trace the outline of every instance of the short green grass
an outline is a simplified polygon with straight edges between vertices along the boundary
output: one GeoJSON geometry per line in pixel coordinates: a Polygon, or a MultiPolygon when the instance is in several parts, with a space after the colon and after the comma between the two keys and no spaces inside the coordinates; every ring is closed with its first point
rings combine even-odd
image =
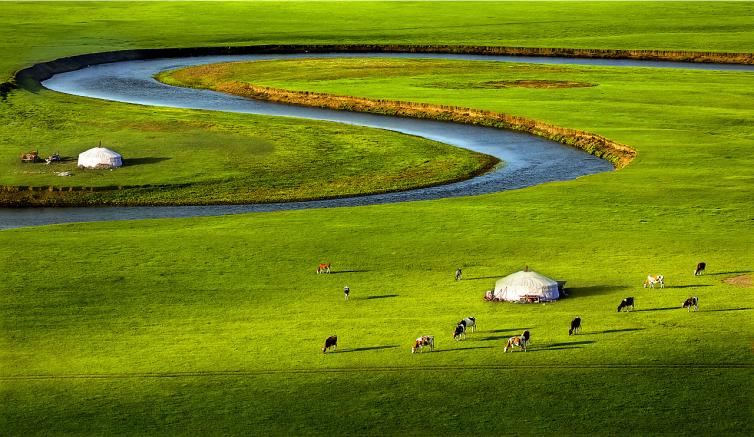
{"type": "Polygon", "coordinates": [[[11,205],[24,201],[40,204],[105,204],[126,205],[239,203],[302,200],[400,190],[467,178],[498,161],[494,158],[421,138],[364,128],[347,127],[331,123],[237,114],[140,107],[68,96],[42,90],[41,94],[15,93],[7,103],[0,105],[0,114],[10,123],[3,127],[6,142],[0,150],[0,186],[54,187],[55,193],[39,192],[29,200],[29,190],[0,191],[0,204],[11,205]],[[78,154],[100,143],[124,155],[124,166],[116,170],[81,170],[76,167],[78,154]],[[19,153],[37,149],[43,157],[58,151],[64,159],[63,163],[53,165],[21,163],[19,153]],[[80,187],[112,188],[94,192],[80,191],[80,187]],[[69,177],[57,176],[64,171],[73,172],[69,177]],[[36,107],[33,118],[28,116],[30,107],[36,107]],[[70,186],[79,191],[68,192],[70,186]]]}
{"type": "MultiPolygon", "coordinates": [[[[752,289],[732,286],[723,280],[752,273],[751,157],[753,148],[750,81],[743,74],[573,68],[553,75],[598,83],[597,87],[572,89],[479,89],[456,77],[418,88],[399,76],[384,95],[503,110],[594,131],[637,147],[640,157],[621,171],[484,196],[358,208],[286,212],[213,218],[80,224],[0,231],[0,431],[11,435],[342,434],[376,435],[543,434],[570,435],[752,435],[752,289]],[[496,279],[525,266],[569,283],[571,298],[547,305],[488,304],[480,300],[496,279]],[[533,335],[530,352],[501,353],[504,339],[528,327],[533,335]],[[460,343],[449,340],[454,322],[470,314],[479,318],[479,330],[460,343]],[[410,355],[411,340],[421,334],[436,334],[438,352],[410,355]],[[646,291],[639,286],[648,273],[664,273],[668,287],[646,291]],[[338,334],[341,351],[324,356],[319,350],[325,336],[338,334]],[[619,314],[614,309],[625,296],[636,296],[637,312],[619,314]],[[679,308],[691,294],[700,296],[701,311],[693,314],[679,308]],[[577,314],[585,321],[582,335],[568,337],[568,323],[577,314]],[[319,262],[332,261],[336,274],[317,276],[313,271],[319,262]],[[708,273],[696,278],[690,273],[697,261],[707,261],[708,273]],[[345,284],[353,290],[351,302],[341,300],[345,284]],[[453,282],[455,268],[464,268],[465,280],[453,282]]],[[[66,55],[121,48],[277,42],[406,42],[748,51],[752,45],[751,3],[557,3],[526,4],[410,3],[89,4],[2,4],[5,56],[0,61],[5,75],[28,64],[66,55]]],[[[24,115],[3,123],[2,138],[20,138],[24,130],[62,142],[70,131],[58,130],[45,108],[92,114],[100,104],[89,100],[15,91],[1,105],[24,115]]],[[[167,113],[214,123],[232,116],[133,108],[132,115],[162,121],[167,113]]],[[[108,119],[105,129],[87,128],[96,141],[115,125],[108,119]]],[[[367,78],[352,90],[373,97],[367,78]]],[[[322,88],[341,92],[343,83],[324,83],[322,88]]],[[[125,105],[107,104],[111,111],[126,111],[125,105]]]]}

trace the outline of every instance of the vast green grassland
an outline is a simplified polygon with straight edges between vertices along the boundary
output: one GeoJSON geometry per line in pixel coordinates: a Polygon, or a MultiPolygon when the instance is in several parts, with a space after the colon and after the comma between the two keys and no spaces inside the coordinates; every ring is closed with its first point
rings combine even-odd
{"type": "MultiPolygon", "coordinates": [[[[234,79],[287,88],[475,107],[524,115],[560,125],[593,131],[637,148],[639,158],[620,171],[490,195],[400,204],[217,217],[61,225],[0,231],[0,434],[19,435],[309,435],[494,435],[509,434],[602,435],[749,435],[754,433],[753,312],[753,228],[754,83],[746,73],[475,64],[453,62],[332,60],[251,64],[234,79]],[[570,297],[543,305],[485,303],[481,298],[497,279],[525,266],[568,283],[570,297]],[[557,80],[595,84],[591,87],[543,89],[489,85],[516,80],[557,80]],[[527,328],[533,335],[529,352],[502,353],[504,339],[527,328]],[[451,341],[452,325],[465,316],[477,316],[479,329],[462,342],[451,341]],[[436,352],[411,355],[411,340],[422,334],[436,335],[436,352]],[[644,290],[640,284],[649,273],[665,274],[666,289],[644,290]],[[322,341],[333,333],[340,337],[337,352],[321,354],[322,341]],[[616,305],[626,296],[636,297],[636,312],[617,313],[616,305]],[[688,312],[679,306],[691,294],[700,297],[700,312],[688,312]],[[578,314],[583,320],[582,334],[568,337],[569,321],[578,314]],[[332,261],[335,274],[315,275],[316,264],[332,261]],[[691,275],[698,260],[709,264],[704,276],[691,275]],[[351,301],[342,301],[344,285],[351,287],[351,301]],[[452,280],[457,267],[464,268],[464,280],[452,280]]],[[[750,51],[754,41],[750,3],[562,3],[456,4],[452,3],[28,4],[3,4],[4,75],[35,62],[77,53],[133,47],[221,45],[278,42],[404,42],[750,51]]],[[[198,138],[202,157],[214,153],[208,144],[242,136],[250,148],[305,140],[306,151],[322,147],[300,126],[265,118],[139,107],[16,90],[0,103],[5,119],[0,131],[0,150],[16,149],[24,132],[69,145],[78,130],[93,140],[113,132],[149,147],[150,136],[177,148],[198,138]],[[81,122],[96,113],[102,126],[81,122]],[[274,134],[258,127],[275,122],[274,134]]],[[[357,137],[370,154],[369,142],[383,134],[315,124],[338,134],[325,138],[333,147],[357,137]]],[[[201,165],[183,154],[185,175],[201,165]]],[[[167,180],[172,176],[155,173],[150,178],[167,180]]],[[[163,158],[157,149],[143,157],[163,158]]],[[[407,148],[423,142],[405,139],[407,148]]]]}

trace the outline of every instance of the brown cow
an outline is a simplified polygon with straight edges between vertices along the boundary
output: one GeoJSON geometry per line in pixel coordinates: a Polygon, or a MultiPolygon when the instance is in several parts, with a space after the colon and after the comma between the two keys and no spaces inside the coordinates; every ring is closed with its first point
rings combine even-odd
{"type": "Polygon", "coordinates": [[[434,347],[434,336],[424,336],[417,338],[412,349],[412,353],[416,353],[416,350],[423,351],[423,347],[428,346],[430,347],[430,351],[432,351],[434,347]]]}
{"type": "Polygon", "coordinates": [[[317,274],[323,273],[327,273],[327,274],[331,273],[331,264],[329,263],[320,263],[318,266],[317,271],[316,269],[317,274]]]}
{"type": "Polygon", "coordinates": [[[504,354],[510,347],[519,347],[525,352],[527,347],[529,343],[530,336],[530,332],[526,329],[521,336],[515,336],[510,338],[504,348],[504,354]]]}

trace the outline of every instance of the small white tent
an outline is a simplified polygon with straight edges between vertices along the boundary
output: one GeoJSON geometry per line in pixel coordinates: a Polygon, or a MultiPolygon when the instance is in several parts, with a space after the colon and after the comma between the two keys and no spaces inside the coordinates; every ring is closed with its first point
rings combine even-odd
{"type": "Polygon", "coordinates": [[[103,147],[95,147],[79,154],[78,161],[78,168],[114,168],[122,166],[122,156],[116,152],[103,147]]]}
{"type": "Polygon", "coordinates": [[[539,273],[527,270],[514,273],[498,280],[495,285],[493,293],[495,300],[512,301],[531,300],[535,299],[539,301],[551,301],[559,299],[559,291],[557,282],[539,273]]]}

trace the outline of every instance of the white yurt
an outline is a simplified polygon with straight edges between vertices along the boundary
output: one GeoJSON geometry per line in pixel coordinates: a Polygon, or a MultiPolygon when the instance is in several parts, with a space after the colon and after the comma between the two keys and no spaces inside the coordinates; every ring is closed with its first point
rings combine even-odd
{"type": "Polygon", "coordinates": [[[104,147],[95,147],[79,154],[77,167],[82,168],[116,168],[122,166],[122,156],[118,153],[104,147]]]}
{"type": "Polygon", "coordinates": [[[533,271],[526,270],[517,272],[500,279],[496,282],[493,294],[495,300],[510,301],[538,301],[543,302],[556,300],[560,297],[558,285],[556,281],[538,273],[533,271]]]}

